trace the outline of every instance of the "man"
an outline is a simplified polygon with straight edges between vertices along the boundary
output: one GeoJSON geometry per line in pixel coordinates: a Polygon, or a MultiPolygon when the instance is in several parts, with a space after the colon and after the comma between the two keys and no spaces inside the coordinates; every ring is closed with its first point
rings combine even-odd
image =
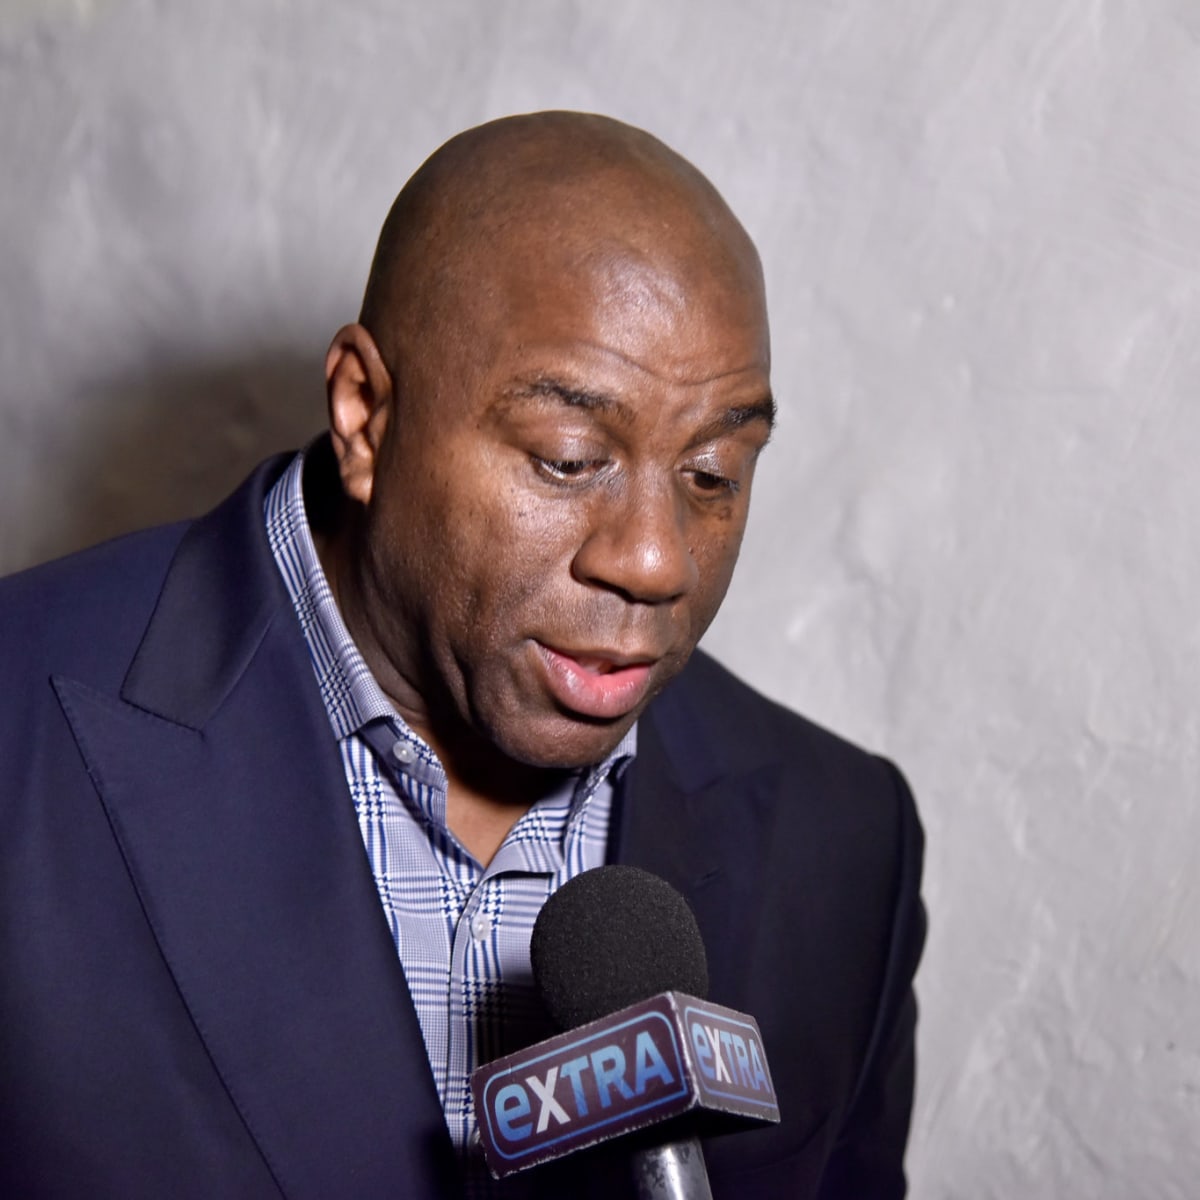
{"type": "Polygon", "coordinates": [[[330,432],[301,455],[267,462],[223,506],[193,524],[144,532],[9,580],[0,591],[7,706],[0,736],[5,774],[0,922],[0,1194],[25,1196],[380,1197],[623,1195],[622,1151],[584,1156],[492,1188],[483,1174],[466,1085],[471,1068],[547,1032],[529,981],[528,939],[537,910],[554,888],[581,870],[615,859],[656,871],[688,896],[708,947],[712,997],[759,1019],[784,1116],[780,1127],[713,1140],[706,1148],[716,1197],[899,1197],[912,1086],[913,976],[923,937],[919,825],[899,773],[754,694],[693,648],[723,600],[741,541],[755,465],[773,424],[764,290],[755,248],[708,181],[651,136],[601,117],[551,113],[498,121],[454,138],[422,167],[399,196],[381,236],[359,323],[337,333],[327,359],[330,432]]]}

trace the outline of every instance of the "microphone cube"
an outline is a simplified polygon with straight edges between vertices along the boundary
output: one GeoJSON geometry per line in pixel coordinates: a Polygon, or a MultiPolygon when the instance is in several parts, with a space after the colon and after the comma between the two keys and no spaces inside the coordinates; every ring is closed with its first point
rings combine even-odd
{"type": "Polygon", "coordinates": [[[498,1178],[665,1121],[691,1116],[690,1132],[715,1133],[780,1121],[778,1107],[757,1023],[749,1015],[678,992],[664,992],[481,1067],[471,1075],[474,1107],[488,1167],[498,1178]]]}

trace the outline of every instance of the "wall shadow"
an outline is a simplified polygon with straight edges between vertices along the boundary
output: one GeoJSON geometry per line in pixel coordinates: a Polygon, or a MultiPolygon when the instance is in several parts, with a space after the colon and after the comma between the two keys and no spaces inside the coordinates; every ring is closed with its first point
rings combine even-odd
{"type": "Polygon", "coordinates": [[[128,379],[113,378],[81,388],[78,411],[89,415],[86,434],[75,437],[55,467],[54,503],[19,556],[27,561],[4,564],[8,571],[58,556],[143,526],[201,514],[225,497],[260,460],[276,452],[299,447],[325,426],[323,346],[308,352],[283,349],[212,362],[175,362],[128,379]]]}

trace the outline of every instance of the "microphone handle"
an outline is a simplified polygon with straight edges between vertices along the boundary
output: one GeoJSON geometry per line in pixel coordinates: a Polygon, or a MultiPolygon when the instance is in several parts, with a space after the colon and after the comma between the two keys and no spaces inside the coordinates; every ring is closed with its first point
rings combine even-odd
{"type": "Polygon", "coordinates": [[[699,1137],[693,1136],[636,1151],[632,1155],[637,1200],[713,1200],[699,1137]]]}

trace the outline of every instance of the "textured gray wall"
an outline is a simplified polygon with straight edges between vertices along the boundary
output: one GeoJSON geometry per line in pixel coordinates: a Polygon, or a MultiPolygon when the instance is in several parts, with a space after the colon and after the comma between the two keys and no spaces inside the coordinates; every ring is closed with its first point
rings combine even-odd
{"type": "Polygon", "coordinates": [[[0,566],[13,569],[139,523],[203,509],[264,452],[297,442],[321,422],[320,360],[331,331],[354,314],[377,227],[396,188],[432,147],[461,127],[508,112],[553,105],[605,111],[653,129],[711,173],[759,242],[769,274],[782,426],[763,466],[740,577],[709,644],[764,690],[900,760],[915,782],[930,836],[927,893],[935,924],[922,975],[921,1086],[910,1163],[918,1197],[1195,1198],[1200,1170],[1200,601],[1195,529],[1200,435],[1200,7],[1192,0],[737,0],[562,0],[338,0],[0,0],[0,502],[0,566]]]}

